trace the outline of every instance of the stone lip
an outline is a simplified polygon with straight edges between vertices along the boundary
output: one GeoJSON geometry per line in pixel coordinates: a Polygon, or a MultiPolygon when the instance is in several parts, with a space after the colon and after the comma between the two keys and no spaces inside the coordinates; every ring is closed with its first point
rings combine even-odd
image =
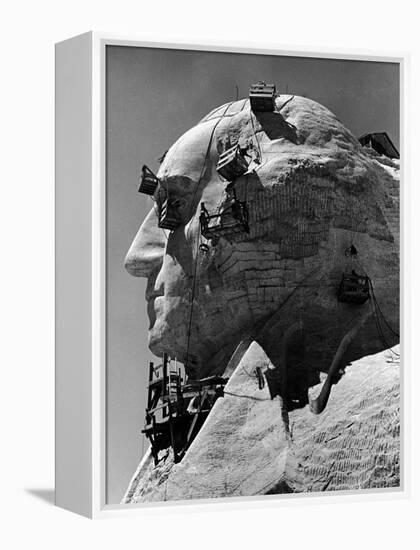
{"type": "MultiPolygon", "coordinates": [[[[270,399],[267,387],[260,391],[253,373],[256,366],[269,367],[269,360],[260,346],[254,341],[243,356],[226,387],[226,395],[217,402],[203,427],[180,464],[174,466],[170,452],[162,453],[162,461],[155,467],[149,455],[144,458],[133,478],[122,502],[128,503],[290,493],[358,490],[396,487],[400,486],[399,393],[399,361],[392,352],[386,351],[356,361],[347,367],[339,382],[333,386],[327,410],[316,417],[307,406],[285,413],[280,398],[270,399]]],[[[399,345],[393,351],[399,354],[399,345]]],[[[313,394],[320,390],[314,386],[313,394]]]]}

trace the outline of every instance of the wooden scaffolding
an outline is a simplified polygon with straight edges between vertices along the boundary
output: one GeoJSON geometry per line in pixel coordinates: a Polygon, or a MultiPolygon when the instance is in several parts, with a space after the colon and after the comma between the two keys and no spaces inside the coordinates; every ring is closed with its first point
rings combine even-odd
{"type": "Polygon", "coordinates": [[[176,362],[171,360],[164,353],[162,364],[155,367],[153,363],[149,363],[149,379],[147,403],[144,429],[142,431],[150,441],[152,455],[156,465],[159,460],[159,452],[172,446],[175,464],[180,462],[191,443],[204,423],[217,398],[223,396],[223,389],[228,379],[217,376],[213,376],[198,380],[191,380],[187,382],[176,362]]]}

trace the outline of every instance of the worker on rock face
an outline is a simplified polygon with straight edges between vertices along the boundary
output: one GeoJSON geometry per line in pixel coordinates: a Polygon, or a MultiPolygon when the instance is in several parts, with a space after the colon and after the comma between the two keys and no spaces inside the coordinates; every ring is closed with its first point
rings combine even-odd
{"type": "MultiPolygon", "coordinates": [[[[389,323],[396,329],[399,322],[399,263],[398,226],[391,219],[398,207],[389,204],[388,191],[398,179],[398,171],[383,165],[323,106],[303,97],[278,96],[274,112],[253,113],[246,99],[221,107],[182,136],[168,151],[156,176],[177,203],[178,226],[171,231],[159,229],[156,209],[152,208],[139,230],[126,256],[126,268],[132,275],[148,278],[149,347],[157,356],[166,351],[184,362],[188,371],[191,355],[197,358],[194,368],[196,378],[223,373],[234,351],[243,339],[250,336],[263,347],[281,378],[291,380],[297,355],[305,373],[299,380],[301,394],[318,381],[318,372],[341,368],[346,362],[384,349],[384,343],[378,333],[370,301],[357,306],[337,302],[337,292],[346,264],[346,250],[355,243],[359,262],[374,284],[376,296],[389,323]],[[235,143],[252,145],[259,153],[260,164],[251,163],[249,171],[232,181],[237,199],[247,205],[249,233],[240,229],[232,235],[209,241],[203,236],[200,221],[201,203],[211,213],[227,202],[226,184],[216,171],[218,159],[226,144],[235,143]],[[203,243],[211,248],[211,262],[199,262],[203,243]]],[[[390,333],[387,344],[394,345],[398,339],[390,333]]],[[[279,384],[279,392],[287,392],[288,384],[279,384]]]]}
{"type": "Polygon", "coordinates": [[[188,405],[187,410],[188,413],[193,414],[197,412],[198,411],[199,401],[199,397],[197,396],[191,398],[188,405]]]}

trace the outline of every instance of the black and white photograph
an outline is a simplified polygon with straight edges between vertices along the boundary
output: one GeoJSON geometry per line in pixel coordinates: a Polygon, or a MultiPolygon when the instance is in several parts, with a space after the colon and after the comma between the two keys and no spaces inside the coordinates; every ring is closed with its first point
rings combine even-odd
{"type": "Polygon", "coordinates": [[[2,5],[2,122],[1,419],[1,548],[8,550],[180,550],[195,545],[201,550],[410,550],[418,547],[420,409],[417,335],[419,320],[420,144],[420,45],[415,3],[372,1],[233,2],[60,0],[21,1],[2,5]]]}
{"type": "Polygon", "coordinates": [[[387,492],[401,489],[400,344],[400,64],[392,59],[363,59],[167,48],[108,45],[106,49],[106,403],[106,503],[136,504],[298,494],[387,492]]]}

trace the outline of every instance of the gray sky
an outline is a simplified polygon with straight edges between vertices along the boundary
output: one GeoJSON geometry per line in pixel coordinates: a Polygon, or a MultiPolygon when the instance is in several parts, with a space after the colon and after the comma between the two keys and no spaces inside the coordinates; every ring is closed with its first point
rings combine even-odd
{"type": "Polygon", "coordinates": [[[115,503],[120,501],[146,446],[139,434],[143,426],[148,362],[154,358],[147,348],[147,332],[148,322],[144,297],[145,280],[128,276],[123,267],[124,258],[132,239],[150,207],[146,197],[137,193],[139,170],[144,163],[156,172],[158,168],[158,159],[178,137],[214,108],[236,98],[236,84],[239,88],[239,98],[246,97],[250,83],[261,80],[277,83],[278,92],[307,96],[329,108],[356,137],[368,131],[386,131],[399,150],[399,68],[397,64],[360,61],[343,61],[306,58],[109,46],[107,50],[107,308],[108,333],[107,338],[107,461],[108,503],[115,503]]]}

